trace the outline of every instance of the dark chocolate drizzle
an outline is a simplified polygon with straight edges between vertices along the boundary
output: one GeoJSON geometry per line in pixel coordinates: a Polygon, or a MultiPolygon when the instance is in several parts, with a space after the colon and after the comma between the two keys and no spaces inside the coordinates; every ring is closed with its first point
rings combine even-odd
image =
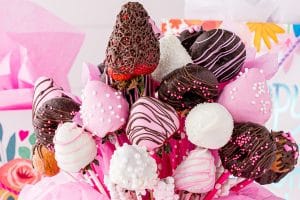
{"type": "Polygon", "coordinates": [[[175,123],[171,114],[177,115],[176,111],[170,106],[152,97],[141,97],[138,101],[133,104],[132,108],[130,108],[134,111],[130,114],[126,130],[126,132],[130,141],[138,145],[141,141],[148,140],[156,144],[161,145],[165,142],[166,139],[176,132],[178,128],[175,123]],[[151,129],[151,127],[143,126],[144,125],[138,126],[134,125],[136,120],[144,120],[151,123],[156,124],[161,127],[163,131],[151,129]],[[153,118],[144,112],[137,112],[133,110],[137,107],[143,107],[143,110],[146,110],[152,113],[153,118]]]}
{"type": "Polygon", "coordinates": [[[235,124],[231,140],[223,147],[219,150],[219,154],[224,168],[229,170],[234,176],[252,179],[259,177],[268,170],[269,170],[272,164],[275,159],[275,154],[276,146],[275,142],[271,136],[270,132],[264,127],[258,124],[249,122],[247,123],[239,123],[235,124]]]}
{"type": "Polygon", "coordinates": [[[218,97],[218,82],[216,78],[213,73],[206,69],[200,66],[193,64],[189,64],[181,68],[177,69],[170,73],[165,77],[163,79],[158,90],[159,99],[167,103],[173,107],[178,111],[194,108],[193,107],[200,103],[207,102],[214,102],[218,97]]]}
{"type": "Polygon", "coordinates": [[[57,91],[61,91],[63,94],[63,88],[61,87],[55,87],[54,84],[54,80],[51,78],[47,78],[40,82],[35,86],[34,95],[35,98],[33,100],[33,110],[32,108],[33,115],[31,116],[34,116],[35,111],[36,113],[36,108],[40,106],[41,101],[48,95],[49,95],[53,92],[57,91]],[[36,92],[42,84],[46,83],[44,82],[49,82],[49,83],[48,87],[41,91],[40,93],[36,95],[36,92]]]}

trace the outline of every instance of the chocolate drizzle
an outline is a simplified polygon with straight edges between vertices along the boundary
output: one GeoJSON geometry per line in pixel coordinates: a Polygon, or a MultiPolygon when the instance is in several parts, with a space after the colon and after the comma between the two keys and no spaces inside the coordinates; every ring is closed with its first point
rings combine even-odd
{"type": "Polygon", "coordinates": [[[208,69],[214,73],[217,78],[219,82],[224,82],[229,80],[238,74],[246,58],[246,52],[245,45],[237,35],[229,31],[221,29],[215,29],[202,33],[197,39],[191,47],[189,52],[195,64],[198,64],[208,69]]]}
{"type": "Polygon", "coordinates": [[[49,148],[53,145],[53,138],[58,125],[65,122],[72,121],[75,115],[79,110],[79,104],[70,98],[64,97],[59,97],[48,100],[41,105],[38,110],[33,113],[33,124],[37,139],[37,143],[41,143],[49,148]]]}
{"type": "Polygon", "coordinates": [[[207,102],[214,102],[218,97],[218,82],[216,78],[213,73],[206,69],[200,66],[193,64],[188,64],[188,65],[174,71],[169,74],[165,77],[163,79],[158,90],[159,99],[167,103],[173,107],[178,111],[194,108],[193,107],[200,103],[207,102]]]}
{"type": "Polygon", "coordinates": [[[158,145],[162,145],[165,141],[165,140],[178,130],[178,126],[174,120],[174,119],[178,119],[176,112],[172,107],[162,102],[157,99],[150,97],[141,97],[138,101],[134,103],[131,109],[131,112],[127,126],[126,132],[130,141],[135,144],[139,144],[140,142],[145,140],[149,141],[158,145]],[[158,126],[160,130],[153,129],[153,127],[158,126]],[[147,122],[148,123],[143,123],[143,120],[147,122]]]}
{"type": "Polygon", "coordinates": [[[282,131],[278,132],[272,132],[272,136],[276,142],[276,158],[274,162],[273,162],[270,170],[269,170],[260,177],[256,179],[255,180],[255,181],[261,184],[267,184],[274,183],[278,182],[294,169],[297,163],[297,161],[299,153],[299,149],[297,144],[292,137],[290,133],[285,133],[282,131]]]}
{"type": "Polygon", "coordinates": [[[258,124],[247,122],[249,123],[239,123],[235,124],[231,140],[223,147],[219,150],[219,154],[224,168],[229,170],[234,176],[241,177],[251,179],[257,178],[270,169],[272,164],[275,159],[275,154],[276,146],[275,142],[271,136],[270,132],[264,127],[258,124]]]}
{"type": "Polygon", "coordinates": [[[54,86],[54,82],[52,78],[45,78],[45,79],[38,83],[35,87],[34,93],[33,108],[33,112],[34,114],[36,110],[40,105],[44,98],[51,94],[52,92],[61,91],[62,95],[63,93],[63,88],[61,87],[56,87],[54,86]],[[47,84],[47,87],[43,90],[41,90],[37,95],[37,92],[43,84],[47,84]]]}
{"type": "Polygon", "coordinates": [[[149,22],[149,17],[146,11],[140,3],[136,2],[129,2],[123,5],[121,10],[117,17],[116,23],[113,31],[110,37],[106,52],[106,56],[105,63],[108,67],[108,73],[114,80],[121,81],[128,80],[136,76],[141,75],[149,74],[153,72],[159,63],[159,42],[155,35],[149,22]]]}

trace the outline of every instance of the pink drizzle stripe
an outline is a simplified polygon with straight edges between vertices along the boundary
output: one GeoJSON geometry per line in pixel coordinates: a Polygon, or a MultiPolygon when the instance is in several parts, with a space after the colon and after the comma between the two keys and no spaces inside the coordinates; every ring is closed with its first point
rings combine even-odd
{"type": "MultiPolygon", "coordinates": [[[[224,43],[216,48],[214,48],[216,49],[212,52],[199,62],[197,63],[201,63],[204,62],[209,59],[219,51],[219,50],[228,46],[231,45],[231,44],[234,40],[235,39],[235,35],[232,35],[230,39],[229,39],[224,43]]],[[[217,61],[219,58],[221,54],[217,56],[214,56],[214,60],[213,58],[211,62],[213,61],[217,61]]],[[[232,49],[230,49],[227,51],[222,53],[226,55],[225,53],[230,52],[232,52],[232,49]]],[[[238,42],[237,44],[239,44],[238,42]]]]}
{"type": "MultiPolygon", "coordinates": [[[[202,59],[202,57],[206,56],[206,55],[210,49],[212,49],[219,41],[223,35],[224,33],[224,32],[223,30],[219,37],[213,44],[213,46],[212,44],[210,48],[208,48],[205,52],[204,51],[200,57],[194,60],[194,63],[199,64],[197,62],[202,59]]],[[[215,32],[216,35],[217,31],[217,29],[215,32]]]]}

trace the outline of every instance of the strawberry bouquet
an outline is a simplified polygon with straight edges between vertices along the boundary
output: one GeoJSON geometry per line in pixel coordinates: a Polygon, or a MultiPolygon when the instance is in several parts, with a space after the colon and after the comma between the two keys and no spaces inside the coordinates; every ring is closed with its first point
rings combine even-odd
{"type": "Polygon", "coordinates": [[[122,6],[107,46],[105,58],[97,70],[87,69],[88,76],[80,99],[66,92],[50,78],[42,77],[36,82],[33,105],[33,124],[37,138],[32,157],[34,168],[44,174],[44,178],[36,184],[25,187],[20,195],[19,199],[80,199],[145,200],[256,199],[281,199],[257,184],[268,184],[279,181],[295,167],[298,157],[298,147],[291,134],[283,131],[269,131],[263,124],[270,118],[272,104],[266,81],[271,77],[269,72],[256,66],[245,65],[247,54],[245,44],[237,34],[223,29],[216,29],[205,31],[200,27],[185,30],[178,35],[162,35],[140,3],[130,2],[122,6]],[[95,75],[95,71],[101,75],[95,75]]]}

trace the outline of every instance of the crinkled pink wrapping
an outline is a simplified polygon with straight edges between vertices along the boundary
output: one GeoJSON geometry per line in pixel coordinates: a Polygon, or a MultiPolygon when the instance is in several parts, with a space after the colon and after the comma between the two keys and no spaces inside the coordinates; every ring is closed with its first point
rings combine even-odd
{"type": "Polygon", "coordinates": [[[0,62],[0,110],[9,109],[20,109],[31,108],[33,86],[36,79],[41,76],[53,77],[55,82],[66,90],[70,90],[66,74],[67,75],[80,48],[84,39],[84,35],[74,28],[42,8],[29,1],[15,0],[2,0],[0,8],[0,62]]]}
{"type": "Polygon", "coordinates": [[[90,63],[83,63],[82,70],[81,78],[82,80],[82,84],[85,85],[86,85],[88,81],[95,80],[100,80],[100,76],[101,74],[97,66],[90,63]]]}
{"type": "Polygon", "coordinates": [[[107,198],[99,193],[86,183],[82,181],[76,181],[66,174],[62,172],[52,177],[44,177],[41,181],[34,185],[26,185],[22,190],[20,194],[18,199],[23,200],[33,200],[31,199],[40,200],[63,200],[67,199],[78,200],[107,200],[107,198]]]}
{"type": "Polygon", "coordinates": [[[216,198],[218,200],[283,200],[283,198],[278,197],[263,187],[255,183],[253,183],[251,184],[237,192],[231,192],[229,196],[216,198]]]}

